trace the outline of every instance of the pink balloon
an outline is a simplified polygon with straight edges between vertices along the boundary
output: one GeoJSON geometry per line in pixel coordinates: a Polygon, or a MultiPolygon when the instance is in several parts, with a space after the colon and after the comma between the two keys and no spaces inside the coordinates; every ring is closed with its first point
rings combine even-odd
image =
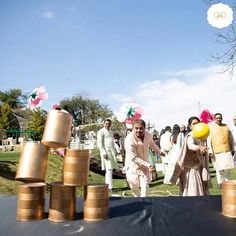
{"type": "Polygon", "coordinates": [[[41,100],[46,100],[48,98],[48,94],[45,92],[41,92],[38,94],[38,98],[43,99],[41,100]]]}
{"type": "Polygon", "coordinates": [[[136,120],[141,118],[141,114],[137,113],[132,117],[134,121],[135,120],[136,120]]]}
{"type": "Polygon", "coordinates": [[[125,123],[130,124],[132,124],[134,120],[133,118],[127,118],[125,121],[125,123]]]}
{"type": "Polygon", "coordinates": [[[138,113],[142,115],[143,113],[144,115],[144,110],[140,107],[136,107],[135,109],[136,113],[138,113]]]}
{"type": "Polygon", "coordinates": [[[36,106],[40,103],[41,99],[39,98],[37,98],[33,100],[32,99],[31,104],[34,104],[32,105],[36,106]]]}

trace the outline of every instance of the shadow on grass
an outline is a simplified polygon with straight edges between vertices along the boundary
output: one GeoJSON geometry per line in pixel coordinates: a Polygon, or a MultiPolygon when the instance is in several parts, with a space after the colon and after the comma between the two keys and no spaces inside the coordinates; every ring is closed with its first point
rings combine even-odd
{"type": "Polygon", "coordinates": [[[11,165],[5,163],[9,163],[15,165],[16,165],[16,162],[13,162],[7,161],[3,163],[0,162],[0,176],[7,179],[14,180],[15,180],[16,172],[17,171],[13,171],[10,166],[11,165]]]}
{"type": "Polygon", "coordinates": [[[123,191],[130,190],[130,189],[127,185],[127,187],[118,188],[114,188],[114,192],[123,191]]]}
{"type": "Polygon", "coordinates": [[[158,185],[163,185],[163,178],[158,178],[158,180],[150,183],[149,186],[151,187],[160,186],[158,185]]]}

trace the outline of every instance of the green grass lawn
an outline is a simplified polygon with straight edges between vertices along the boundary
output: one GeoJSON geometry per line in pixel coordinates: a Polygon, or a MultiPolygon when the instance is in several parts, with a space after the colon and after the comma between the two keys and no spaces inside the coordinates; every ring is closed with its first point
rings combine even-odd
{"type": "MultiPolygon", "coordinates": [[[[0,194],[17,195],[18,187],[21,182],[15,180],[16,172],[20,155],[20,152],[0,152],[0,194]]],[[[46,180],[47,187],[46,188],[46,194],[48,194],[50,189],[50,183],[57,181],[62,181],[62,176],[63,158],[59,156],[55,155],[49,155],[49,159],[48,164],[46,180]]],[[[163,185],[163,176],[160,171],[158,180],[150,184],[150,196],[179,196],[179,187],[177,186],[163,185]]],[[[129,197],[132,196],[131,191],[128,189],[127,184],[125,179],[114,179],[114,187],[118,190],[116,194],[129,197]]],[[[216,178],[214,169],[211,166],[210,169],[212,179],[213,187],[210,191],[211,195],[216,195],[221,194],[219,189],[217,187],[216,178]]],[[[89,183],[104,183],[104,176],[94,173],[90,171],[89,178],[89,183]]],[[[83,196],[83,187],[77,187],[77,196],[83,196]]],[[[232,172],[231,179],[236,179],[236,168],[232,172]]]]}

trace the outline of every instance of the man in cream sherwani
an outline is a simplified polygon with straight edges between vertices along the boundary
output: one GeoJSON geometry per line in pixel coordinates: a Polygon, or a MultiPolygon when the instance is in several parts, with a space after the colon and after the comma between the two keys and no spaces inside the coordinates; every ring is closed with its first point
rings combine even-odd
{"type": "Polygon", "coordinates": [[[165,155],[155,143],[154,143],[152,134],[145,130],[146,125],[144,121],[140,119],[134,121],[133,126],[132,132],[128,134],[125,140],[125,165],[126,177],[130,187],[135,197],[147,197],[149,191],[150,175],[149,170],[153,170],[154,168],[149,162],[148,155],[150,146],[157,154],[165,155]],[[141,187],[141,192],[140,190],[141,187]]]}
{"type": "Polygon", "coordinates": [[[100,151],[101,161],[102,170],[105,170],[105,183],[108,184],[108,187],[111,192],[113,188],[113,184],[112,175],[113,169],[118,169],[118,167],[116,159],[116,151],[114,143],[113,134],[111,130],[111,123],[112,123],[110,119],[105,119],[104,122],[104,127],[98,131],[97,136],[97,145],[100,151]]]}
{"type": "Polygon", "coordinates": [[[209,150],[209,154],[212,160],[214,166],[216,170],[216,175],[219,188],[221,188],[222,183],[230,179],[230,173],[232,168],[233,170],[234,166],[233,158],[234,152],[234,143],[232,134],[230,130],[227,125],[222,123],[222,114],[217,112],[214,116],[214,123],[211,124],[210,129],[210,135],[207,141],[208,141],[209,150]]]}

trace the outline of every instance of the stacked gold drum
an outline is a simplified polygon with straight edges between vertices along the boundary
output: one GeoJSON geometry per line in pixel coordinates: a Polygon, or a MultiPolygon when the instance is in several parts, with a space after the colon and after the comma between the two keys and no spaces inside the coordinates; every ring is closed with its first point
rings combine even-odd
{"type": "Polygon", "coordinates": [[[27,184],[21,184],[19,187],[18,192],[17,213],[17,220],[22,221],[35,220],[39,220],[44,218],[44,209],[45,201],[44,197],[45,189],[45,184],[43,183],[31,183],[27,184]]]}
{"type": "Polygon", "coordinates": [[[68,145],[70,141],[72,122],[72,117],[68,112],[61,110],[51,110],[48,114],[41,143],[27,142],[23,145],[23,149],[20,158],[16,176],[16,179],[23,182],[19,187],[18,193],[17,214],[16,218],[20,221],[39,220],[45,218],[45,182],[48,158],[50,148],[57,149],[61,148],[66,149],[63,164],[63,178],[50,184],[50,198],[48,220],[55,222],[61,222],[75,219],[76,207],[76,186],[84,186],[84,220],[94,221],[107,219],[109,214],[109,201],[108,186],[103,184],[99,185],[89,185],[88,182],[90,159],[90,150],[69,149],[68,145]]]}
{"type": "Polygon", "coordinates": [[[72,117],[69,113],[62,110],[51,110],[48,115],[46,122],[42,139],[42,143],[51,148],[65,148],[67,147],[70,140],[72,123],[72,117]]]}
{"type": "Polygon", "coordinates": [[[43,182],[45,181],[46,171],[48,159],[49,148],[42,144],[40,143],[28,142],[24,144],[22,152],[20,157],[18,169],[17,170],[16,179],[25,182],[43,182]]]}
{"type": "Polygon", "coordinates": [[[89,165],[89,157],[90,155],[89,150],[84,150],[68,149],[64,158],[63,175],[63,182],[65,185],[74,186],[88,185],[89,165]]]}
{"type": "Polygon", "coordinates": [[[84,219],[90,221],[96,221],[106,219],[109,217],[109,200],[108,185],[104,184],[94,184],[92,185],[88,185],[84,187],[84,219]]]}
{"type": "Polygon", "coordinates": [[[236,218],[236,180],[231,180],[227,181],[224,181],[222,185],[222,214],[225,216],[233,218],[236,218]]]}
{"type": "Polygon", "coordinates": [[[49,216],[49,220],[56,222],[60,222],[68,220],[74,220],[75,216],[76,204],[76,191],[75,187],[69,186],[67,186],[60,182],[53,182],[55,183],[51,183],[50,196],[49,216]]]}

